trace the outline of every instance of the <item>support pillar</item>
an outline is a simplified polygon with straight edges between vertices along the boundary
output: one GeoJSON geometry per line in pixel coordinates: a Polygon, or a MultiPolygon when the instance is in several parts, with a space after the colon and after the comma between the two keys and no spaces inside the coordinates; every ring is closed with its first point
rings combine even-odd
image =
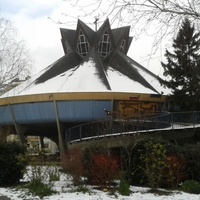
{"type": "Polygon", "coordinates": [[[24,127],[16,122],[13,110],[12,111],[12,106],[9,104],[10,113],[12,118],[15,129],[16,132],[20,143],[22,144],[20,145],[26,145],[26,143],[25,139],[24,134],[26,130],[24,127]]]}
{"type": "Polygon", "coordinates": [[[64,134],[64,129],[61,124],[59,120],[58,113],[57,104],[55,100],[54,101],[54,105],[56,120],[57,127],[58,133],[58,142],[59,146],[60,154],[63,155],[65,151],[64,139],[64,135],[63,132],[64,134]]]}
{"type": "Polygon", "coordinates": [[[43,150],[45,146],[44,145],[44,136],[39,136],[40,143],[41,147],[41,150],[43,150]]]}

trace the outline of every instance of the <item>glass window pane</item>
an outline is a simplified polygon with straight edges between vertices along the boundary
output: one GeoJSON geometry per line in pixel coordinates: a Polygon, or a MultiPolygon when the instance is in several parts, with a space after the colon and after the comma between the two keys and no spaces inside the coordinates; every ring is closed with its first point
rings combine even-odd
{"type": "Polygon", "coordinates": [[[86,55],[89,51],[90,50],[90,46],[85,36],[81,30],[78,38],[78,39],[76,51],[83,57],[86,56],[86,55]]]}

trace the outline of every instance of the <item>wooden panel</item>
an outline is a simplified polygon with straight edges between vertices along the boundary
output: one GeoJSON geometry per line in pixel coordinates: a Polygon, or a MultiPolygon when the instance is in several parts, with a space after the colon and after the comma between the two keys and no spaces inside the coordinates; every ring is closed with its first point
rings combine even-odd
{"type": "Polygon", "coordinates": [[[165,102],[166,100],[166,96],[162,95],[152,96],[152,94],[147,94],[129,93],[125,93],[105,92],[82,92],[84,93],[76,92],[70,92],[72,93],[68,93],[42,94],[38,94],[22,96],[9,97],[5,98],[0,98],[0,105],[17,104],[35,102],[54,101],[54,100],[58,101],[71,100],[129,100],[137,98],[138,100],[142,101],[161,102],[165,102]]]}

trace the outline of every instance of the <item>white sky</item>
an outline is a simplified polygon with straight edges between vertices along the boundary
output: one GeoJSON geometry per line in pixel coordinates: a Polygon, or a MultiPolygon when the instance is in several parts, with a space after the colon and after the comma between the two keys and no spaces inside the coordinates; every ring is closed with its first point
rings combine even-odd
{"type": "MultiPolygon", "coordinates": [[[[65,28],[76,29],[77,18],[81,15],[78,8],[72,7],[67,1],[63,0],[6,0],[0,0],[0,13],[1,17],[11,20],[15,26],[18,30],[20,39],[25,40],[30,51],[32,57],[35,63],[35,68],[34,73],[39,71],[51,64],[58,59],[64,55],[60,39],[61,39],[59,27],[65,28]],[[70,19],[63,16],[62,13],[66,13],[70,15],[76,17],[70,19]],[[69,23],[63,24],[59,24],[55,23],[51,20],[52,18],[55,22],[60,21],[67,22],[69,23]],[[74,21],[73,25],[69,22],[74,21]]],[[[151,54],[152,43],[152,39],[146,36],[141,37],[137,41],[133,40],[130,48],[128,54],[130,57],[144,66],[157,75],[162,76],[162,68],[160,62],[162,58],[161,54],[156,55],[155,59],[148,62],[147,55],[151,54]]],[[[82,21],[91,23],[94,21],[93,16],[89,19],[80,18],[82,21]]],[[[94,25],[93,27],[89,26],[94,30],[94,25]]],[[[131,32],[129,36],[133,36],[131,32]]],[[[111,28],[117,28],[112,26],[111,26],[111,28]]],[[[164,54],[164,47],[163,52],[164,54]]]]}

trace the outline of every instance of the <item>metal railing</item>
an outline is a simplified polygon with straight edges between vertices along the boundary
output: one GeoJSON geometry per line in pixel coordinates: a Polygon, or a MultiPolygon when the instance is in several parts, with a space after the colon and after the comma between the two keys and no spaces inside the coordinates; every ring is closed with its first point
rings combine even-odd
{"type": "Polygon", "coordinates": [[[109,137],[118,135],[131,134],[139,132],[148,132],[152,130],[164,130],[168,129],[171,130],[176,129],[195,128],[200,127],[200,112],[175,112],[171,113],[167,112],[167,113],[158,114],[150,117],[151,116],[141,118],[141,117],[125,120],[127,119],[120,119],[101,121],[83,124],[70,128],[66,130],[65,135],[66,143],[80,142],[84,140],[98,139],[104,137],[109,137]]]}

